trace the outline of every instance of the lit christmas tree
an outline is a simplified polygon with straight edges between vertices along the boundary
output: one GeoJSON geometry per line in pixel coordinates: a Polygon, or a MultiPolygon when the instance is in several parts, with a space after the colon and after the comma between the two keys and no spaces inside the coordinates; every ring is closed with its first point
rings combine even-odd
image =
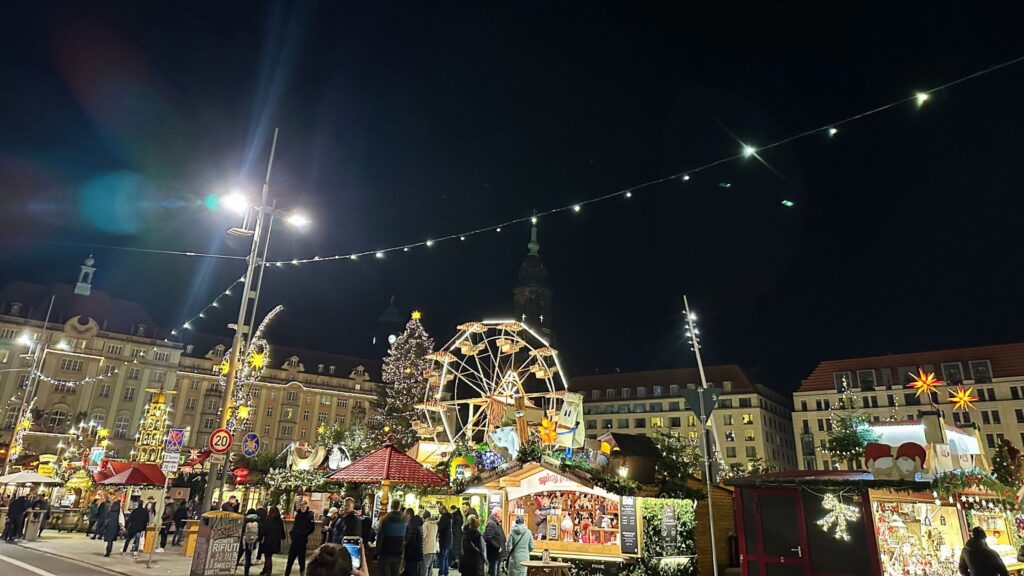
{"type": "Polygon", "coordinates": [[[152,394],[152,398],[145,408],[136,443],[132,452],[134,461],[141,462],[155,463],[161,461],[163,448],[164,448],[169,424],[167,399],[166,395],[174,392],[165,392],[162,388],[146,390],[152,394]]]}
{"type": "Polygon", "coordinates": [[[1024,482],[1024,478],[1022,478],[1022,469],[1021,452],[1014,447],[1011,441],[1005,439],[998,445],[992,460],[992,468],[993,476],[1005,485],[1014,489],[1019,489],[1024,482]]]}
{"type": "Polygon", "coordinates": [[[416,405],[424,402],[426,386],[425,372],[430,368],[432,362],[424,357],[433,352],[434,342],[420,323],[421,312],[414,311],[403,332],[392,344],[384,360],[382,378],[384,385],[377,387],[377,398],[373,401],[374,415],[370,418],[369,429],[376,446],[391,442],[399,449],[406,450],[415,443],[417,435],[411,423],[417,416],[416,405]]]}
{"type": "Polygon", "coordinates": [[[876,441],[878,437],[870,427],[870,417],[858,408],[856,395],[851,391],[844,378],[841,398],[830,409],[829,415],[831,428],[828,432],[826,446],[821,450],[837,461],[845,461],[851,470],[853,461],[863,457],[866,444],[876,441]]]}

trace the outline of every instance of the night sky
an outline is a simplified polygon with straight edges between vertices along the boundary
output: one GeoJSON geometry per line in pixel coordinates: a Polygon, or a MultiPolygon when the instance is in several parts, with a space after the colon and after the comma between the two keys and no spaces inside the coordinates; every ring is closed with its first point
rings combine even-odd
{"type": "MultiPolygon", "coordinates": [[[[91,244],[243,255],[245,243],[224,233],[238,218],[205,208],[204,198],[239,187],[258,194],[274,126],[281,131],[271,190],[281,206],[305,208],[316,224],[303,234],[275,225],[271,259],[288,259],[372,250],[475,229],[620,190],[738,153],[742,142],[761,145],[865,111],[1024,54],[1022,5],[972,2],[880,3],[841,13],[834,4],[714,3],[716,11],[590,2],[526,3],[305,3],[152,3],[6,8],[0,34],[0,281],[72,282],[91,244]]],[[[694,365],[681,333],[681,296],[686,292],[700,317],[706,361],[742,363],[778,390],[792,389],[821,359],[1017,341],[1024,316],[1021,219],[1024,176],[1024,63],[937,92],[920,110],[911,102],[843,126],[833,139],[822,133],[711,170],[571,212],[540,219],[540,249],[556,294],[551,322],[570,375],[694,365]]],[[[269,270],[260,306],[286,305],[270,336],[281,343],[353,355],[370,354],[369,335],[392,293],[401,310],[423,309],[427,330],[445,342],[458,322],[510,314],[511,290],[530,235],[526,224],[378,259],[314,263],[269,270]]],[[[192,316],[242,272],[242,262],[97,249],[96,288],[142,303],[161,325],[172,326],[192,316]]],[[[204,332],[225,333],[226,314],[196,324],[204,332]]]]}

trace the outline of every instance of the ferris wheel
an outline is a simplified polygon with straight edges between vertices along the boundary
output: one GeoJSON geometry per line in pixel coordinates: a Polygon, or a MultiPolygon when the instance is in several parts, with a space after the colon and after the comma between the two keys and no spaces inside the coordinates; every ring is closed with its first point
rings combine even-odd
{"type": "Polygon", "coordinates": [[[568,390],[557,356],[557,351],[525,323],[511,320],[469,322],[459,325],[456,336],[436,352],[426,357],[433,362],[426,375],[428,381],[424,401],[419,407],[423,416],[426,434],[439,440],[442,432],[451,443],[487,441],[488,435],[500,429],[514,426],[519,437],[525,441],[529,434],[529,425],[539,423],[544,418],[557,416],[568,390]]]}

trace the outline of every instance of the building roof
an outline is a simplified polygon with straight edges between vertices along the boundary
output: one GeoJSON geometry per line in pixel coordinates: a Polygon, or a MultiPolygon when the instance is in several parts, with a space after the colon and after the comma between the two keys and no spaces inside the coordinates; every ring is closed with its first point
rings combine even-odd
{"type": "MultiPolygon", "coordinates": [[[[304,367],[303,374],[321,375],[339,377],[348,377],[352,370],[358,366],[363,366],[372,381],[380,377],[382,360],[362,358],[279,345],[270,340],[270,354],[271,362],[268,368],[280,370],[286,359],[297,356],[304,367]],[[330,366],[336,366],[335,374],[329,374],[327,370],[330,366]],[[317,372],[319,363],[326,367],[323,373],[317,372]]],[[[231,345],[231,338],[192,332],[187,332],[182,339],[186,347],[183,356],[195,358],[205,358],[210,351],[218,345],[223,345],[227,350],[231,345]],[[188,345],[193,345],[190,352],[188,345]]]]}
{"type": "Polygon", "coordinates": [[[613,448],[619,448],[619,453],[623,456],[630,456],[654,458],[661,458],[661,453],[657,446],[652,439],[645,435],[632,434],[615,432],[610,432],[601,436],[599,440],[606,440],[610,438],[614,444],[613,448]]]}
{"type": "MultiPolygon", "coordinates": [[[[993,378],[1016,376],[1024,376],[1024,343],[1006,344],[900,354],[895,354],[838,360],[821,361],[808,377],[803,380],[797,392],[824,391],[835,391],[833,374],[839,372],[849,372],[854,373],[858,370],[899,368],[911,366],[923,368],[927,372],[936,372],[941,379],[941,364],[945,362],[959,362],[963,363],[964,377],[970,379],[966,363],[972,360],[990,360],[993,378]]],[[[894,382],[901,382],[902,375],[894,375],[894,382]]]]}
{"type": "MultiPolygon", "coordinates": [[[[674,384],[684,388],[691,384],[700,384],[700,373],[696,367],[660,370],[616,373],[573,377],[569,383],[570,391],[581,392],[614,388],[633,388],[639,386],[663,386],[661,397],[671,397],[668,387],[674,384]]],[[[710,385],[722,386],[726,382],[730,383],[722,395],[748,393],[755,393],[771,397],[780,403],[786,400],[780,395],[761,384],[755,383],[738,364],[705,366],[706,379],[710,385]]],[[[653,398],[649,393],[646,398],[653,398]]]]}
{"type": "Polygon", "coordinates": [[[62,324],[76,316],[94,318],[102,331],[138,336],[136,327],[145,326],[142,336],[150,338],[162,338],[165,334],[144,308],[134,301],[117,299],[102,291],[93,289],[89,295],[75,294],[73,286],[66,284],[47,286],[17,281],[10,283],[0,290],[0,313],[10,315],[12,303],[22,304],[22,311],[14,316],[41,321],[45,321],[51,295],[55,297],[49,322],[62,324]]]}
{"type": "Polygon", "coordinates": [[[329,476],[330,480],[338,482],[379,483],[383,480],[388,480],[396,483],[423,486],[442,486],[447,484],[446,480],[437,474],[425,468],[414,459],[389,444],[353,462],[348,466],[333,473],[329,476]]]}

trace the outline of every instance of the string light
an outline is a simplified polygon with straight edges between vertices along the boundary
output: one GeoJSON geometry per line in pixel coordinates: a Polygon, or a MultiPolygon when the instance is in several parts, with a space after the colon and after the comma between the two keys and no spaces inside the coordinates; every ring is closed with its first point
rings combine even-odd
{"type": "Polygon", "coordinates": [[[834,494],[825,494],[821,506],[828,511],[826,515],[816,522],[825,532],[831,532],[834,537],[839,540],[846,541],[850,541],[850,536],[847,529],[848,523],[856,521],[860,516],[860,512],[857,507],[843,503],[841,500],[841,493],[838,497],[834,494]]]}
{"type": "Polygon", "coordinates": [[[526,221],[534,223],[533,218],[568,211],[579,213],[584,205],[603,201],[622,196],[628,191],[636,192],[642,189],[677,180],[688,181],[692,175],[738,159],[762,154],[766,151],[805,137],[823,134],[834,135],[841,125],[868,117],[909,102],[927,100],[933,93],[1019,63],[1024,62],[1024,56],[1019,56],[934,87],[911,96],[892,101],[844,118],[788,136],[769,144],[756,147],[745,144],[740,153],[720,158],[675,174],[655,179],[601,195],[582,202],[556,207],[533,215],[516,218],[503,222],[424,241],[350,254],[292,260],[296,264],[318,261],[356,260],[357,256],[415,248],[430,245],[438,242],[457,239],[464,241],[470,236],[492,231],[526,221]]]}
{"type": "MultiPolygon", "coordinates": [[[[232,294],[232,288],[236,285],[244,282],[244,276],[241,276],[230,285],[209,304],[189,319],[170,332],[171,336],[179,336],[185,330],[192,330],[194,321],[207,318],[207,312],[212,308],[220,308],[219,299],[223,297],[230,297],[232,294]]],[[[165,338],[164,342],[170,342],[170,338],[165,338]]]]}
{"type": "Polygon", "coordinates": [[[917,92],[915,95],[915,99],[918,107],[922,106],[931,96],[926,92],[917,92]]]}
{"type": "Polygon", "coordinates": [[[626,191],[625,193],[625,197],[627,198],[631,198],[632,196],[632,191],[626,191]]]}

